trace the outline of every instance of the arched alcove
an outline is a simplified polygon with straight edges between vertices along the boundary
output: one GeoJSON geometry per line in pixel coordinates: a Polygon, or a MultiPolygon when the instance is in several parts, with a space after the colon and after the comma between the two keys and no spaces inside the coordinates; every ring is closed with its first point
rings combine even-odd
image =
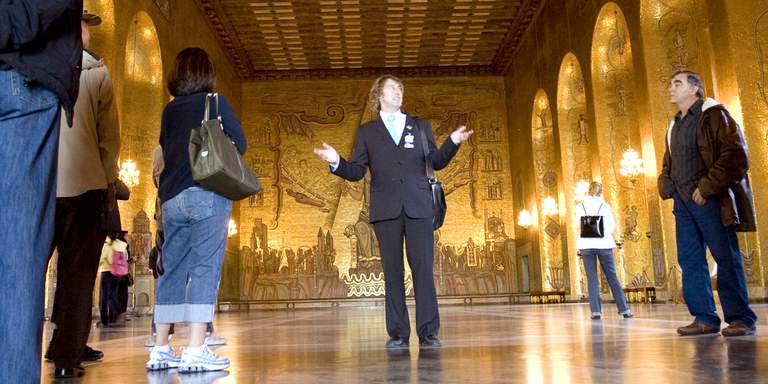
{"type": "Polygon", "coordinates": [[[632,46],[626,20],[620,8],[611,1],[603,6],[596,21],[591,50],[591,76],[593,88],[597,146],[605,199],[613,210],[618,230],[613,236],[622,244],[616,255],[617,274],[624,285],[633,283],[646,285],[651,283],[652,275],[648,269],[651,265],[651,248],[649,238],[649,213],[646,194],[646,180],[642,174],[627,177],[621,173],[621,161],[630,150],[638,154],[647,154],[643,146],[653,144],[641,141],[639,129],[632,46]]]}
{"type": "Polygon", "coordinates": [[[539,90],[534,98],[531,122],[532,132],[532,147],[539,219],[539,240],[542,280],[542,286],[547,290],[564,290],[569,286],[568,277],[568,259],[564,258],[562,209],[563,201],[561,190],[560,173],[555,142],[554,124],[548,96],[544,90],[539,90]]]}
{"type": "Polygon", "coordinates": [[[572,266],[570,276],[573,295],[581,295],[586,293],[586,282],[583,268],[576,255],[576,239],[579,235],[579,229],[574,210],[576,204],[580,199],[580,192],[575,189],[582,183],[592,181],[592,157],[595,152],[594,140],[590,139],[589,127],[590,123],[587,117],[585,86],[583,75],[579,61],[573,53],[569,53],[562,59],[558,80],[557,112],[562,164],[565,201],[564,208],[565,212],[564,226],[567,234],[568,254],[569,261],[572,266]]]}
{"type": "Polygon", "coordinates": [[[152,151],[158,144],[162,111],[166,101],[164,98],[161,50],[155,26],[149,15],[142,11],[134,16],[126,36],[123,72],[122,103],[120,111],[121,120],[121,141],[120,164],[129,159],[135,161],[140,174],[139,184],[131,188],[131,197],[129,201],[120,204],[123,228],[130,230],[133,219],[141,210],[151,216],[154,212],[156,191],[152,178],[152,151]]]}

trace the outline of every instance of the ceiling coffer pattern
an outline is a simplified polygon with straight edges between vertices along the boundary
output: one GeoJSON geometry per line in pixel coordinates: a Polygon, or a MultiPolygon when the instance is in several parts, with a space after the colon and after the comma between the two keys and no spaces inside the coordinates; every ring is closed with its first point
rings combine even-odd
{"type": "Polygon", "coordinates": [[[263,78],[310,78],[340,76],[368,76],[385,71],[402,75],[468,75],[504,73],[520,42],[545,0],[346,0],[284,1],[196,0],[239,74],[245,80],[263,78]]]}

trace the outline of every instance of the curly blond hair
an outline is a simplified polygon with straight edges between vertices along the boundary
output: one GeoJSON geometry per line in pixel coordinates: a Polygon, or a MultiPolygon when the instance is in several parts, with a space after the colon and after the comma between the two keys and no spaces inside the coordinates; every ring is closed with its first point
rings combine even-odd
{"type": "Polygon", "coordinates": [[[380,111],[381,107],[379,99],[381,96],[385,82],[388,80],[392,80],[396,82],[400,85],[401,90],[403,90],[403,82],[398,78],[392,75],[387,74],[379,77],[375,80],[369,92],[369,105],[371,109],[374,113],[378,113],[380,111]]]}

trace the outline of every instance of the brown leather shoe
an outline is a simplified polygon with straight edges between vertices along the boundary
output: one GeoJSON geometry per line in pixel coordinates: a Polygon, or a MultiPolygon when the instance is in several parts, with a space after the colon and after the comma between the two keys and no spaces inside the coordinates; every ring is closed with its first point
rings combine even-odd
{"type": "Polygon", "coordinates": [[[753,324],[751,327],[742,322],[737,320],[730,323],[728,327],[724,328],[721,332],[723,336],[727,337],[740,336],[751,335],[755,334],[756,328],[753,324]]]}
{"type": "Polygon", "coordinates": [[[683,336],[697,335],[704,334],[718,333],[720,331],[719,327],[715,327],[700,323],[695,320],[691,324],[681,327],[677,328],[677,333],[683,336]]]}

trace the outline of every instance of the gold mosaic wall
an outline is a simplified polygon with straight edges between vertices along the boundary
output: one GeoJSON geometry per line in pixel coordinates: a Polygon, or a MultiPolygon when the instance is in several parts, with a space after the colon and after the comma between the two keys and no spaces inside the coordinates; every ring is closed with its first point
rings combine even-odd
{"type": "MultiPolygon", "coordinates": [[[[525,140],[531,121],[526,117],[535,107],[537,91],[558,96],[549,103],[558,104],[558,117],[553,129],[558,138],[551,151],[559,155],[565,201],[572,201],[574,183],[585,173],[607,185],[606,197],[618,214],[625,246],[616,253],[619,276],[623,284],[655,285],[663,298],[680,299],[680,281],[671,202],[659,200],[656,189],[656,179],[664,151],[666,129],[675,111],[668,99],[667,89],[669,76],[676,69],[686,67],[702,73],[710,96],[722,101],[742,125],[749,146],[752,164],[750,172],[758,215],[758,233],[739,235],[751,297],[765,297],[765,272],[762,257],[768,223],[762,214],[768,202],[760,191],[766,187],[768,154],[764,149],[767,140],[768,100],[766,93],[768,66],[768,1],[681,0],[605,1],[582,0],[548,3],[521,44],[521,52],[531,52],[516,57],[505,80],[510,132],[521,140],[511,141],[512,177],[526,195],[514,200],[515,212],[540,206],[541,202],[535,191],[538,184],[535,132],[525,140]],[[623,150],[631,147],[639,152],[644,162],[644,172],[633,181],[618,173],[623,150]],[[572,96],[575,70],[566,71],[572,64],[583,66],[583,81],[575,80],[576,87],[584,90],[584,96],[572,96]],[[584,114],[581,126],[574,114],[584,114]]],[[[532,260],[543,265],[554,262],[539,247],[546,237],[542,223],[535,223],[518,238],[518,249],[534,243],[532,260]]],[[[571,267],[572,299],[585,293],[581,271],[571,267]]],[[[566,255],[573,261],[575,230],[566,217],[566,255]]],[[[531,283],[537,287],[548,289],[545,275],[531,283]]]]}
{"type": "Polygon", "coordinates": [[[623,13],[615,4],[608,3],[602,9],[597,19],[593,38],[591,68],[593,84],[596,128],[600,162],[600,177],[603,184],[604,198],[612,208],[617,225],[614,238],[624,245],[615,252],[617,274],[623,282],[640,279],[645,283],[651,283],[647,268],[651,263],[651,250],[648,231],[650,219],[646,202],[645,180],[641,177],[625,177],[620,174],[620,163],[627,149],[645,153],[640,140],[637,105],[638,101],[634,86],[635,82],[632,43],[623,13]]]}
{"type": "MultiPolygon", "coordinates": [[[[577,182],[592,180],[592,155],[597,152],[594,138],[590,138],[590,123],[587,118],[585,84],[580,64],[575,55],[568,53],[564,58],[561,65],[558,80],[558,113],[559,135],[562,157],[562,167],[565,201],[563,221],[566,227],[567,249],[576,250],[576,238],[579,233],[579,223],[576,217],[576,205],[573,203],[578,201],[575,187],[577,182]]],[[[587,287],[583,264],[574,252],[565,252],[571,265],[570,282],[574,295],[586,295],[587,287]]]]}
{"type": "MultiPolygon", "coordinates": [[[[330,174],[327,165],[312,153],[312,149],[327,141],[346,157],[350,156],[357,127],[375,116],[365,103],[372,79],[357,80],[271,81],[248,83],[243,86],[243,123],[250,143],[246,159],[261,177],[264,188],[261,193],[240,203],[239,291],[224,291],[225,297],[258,300],[379,296],[383,294],[378,244],[368,219],[368,181],[348,182],[330,174]]],[[[516,291],[517,266],[514,257],[513,215],[510,206],[512,192],[509,174],[508,140],[504,116],[504,93],[501,78],[485,77],[405,79],[405,112],[430,119],[439,144],[459,125],[466,124],[475,131],[474,137],[464,145],[448,167],[437,174],[445,185],[449,210],[445,225],[437,232],[435,271],[436,284],[440,295],[487,294],[516,291]]]]}
{"type": "MultiPolygon", "coordinates": [[[[655,188],[667,125],[674,112],[666,93],[668,76],[675,68],[688,67],[703,73],[709,95],[723,101],[744,130],[749,146],[759,232],[739,235],[751,297],[766,297],[764,258],[768,244],[768,199],[762,191],[768,187],[768,29],[768,0],[735,1],[717,0],[575,0],[548,2],[520,44],[520,50],[505,77],[406,78],[405,111],[430,118],[440,141],[458,124],[466,122],[477,132],[448,169],[439,173],[448,190],[449,216],[436,242],[436,282],[441,295],[453,295],[566,289],[573,300],[585,295],[584,274],[575,253],[574,188],[578,180],[601,179],[606,185],[606,197],[617,215],[625,245],[617,254],[617,266],[622,284],[656,285],[661,298],[680,298],[671,202],[659,200],[655,188]],[[632,182],[617,172],[623,150],[630,147],[642,154],[646,172],[632,182]],[[543,217],[540,212],[543,195],[556,197],[560,216],[543,217]],[[520,210],[530,210],[535,220],[529,228],[515,225],[520,210]]],[[[376,238],[366,220],[367,183],[349,183],[328,174],[327,167],[310,152],[324,140],[349,156],[357,126],[372,117],[364,101],[372,79],[273,81],[242,84],[194,2],[170,2],[166,0],[85,0],[85,8],[101,15],[105,24],[92,28],[92,49],[102,56],[112,71],[123,133],[122,157],[137,160],[142,182],[132,190],[132,200],[120,204],[124,227],[135,234],[134,248],[140,259],[152,240],[155,189],[151,182],[151,151],[157,145],[161,110],[169,98],[163,82],[176,53],[186,46],[201,46],[211,54],[219,72],[217,88],[230,99],[241,116],[249,139],[248,160],[262,177],[266,188],[261,194],[236,204],[232,214],[241,232],[230,239],[222,283],[223,299],[261,300],[381,295],[376,238]]]]}
{"type": "Polygon", "coordinates": [[[768,116],[768,0],[738,1],[707,1],[707,6],[711,32],[709,36],[713,63],[711,70],[713,74],[715,96],[727,105],[732,115],[742,126],[750,151],[751,168],[750,173],[758,223],[758,232],[754,234],[739,234],[747,279],[751,287],[750,296],[765,297],[768,293],[765,289],[767,277],[765,254],[768,254],[768,209],[768,196],[765,192],[768,187],[768,116]]]}
{"type": "Polygon", "coordinates": [[[539,247],[542,257],[541,273],[544,279],[545,289],[557,291],[565,290],[569,286],[568,275],[568,258],[564,257],[563,238],[563,210],[564,200],[560,182],[561,178],[557,156],[555,149],[554,124],[549,100],[544,90],[539,90],[536,95],[533,107],[531,122],[534,163],[534,170],[536,177],[536,196],[539,203],[538,210],[540,227],[543,233],[540,239],[539,247]],[[544,204],[545,199],[549,199],[557,205],[548,211],[544,204]]]}

